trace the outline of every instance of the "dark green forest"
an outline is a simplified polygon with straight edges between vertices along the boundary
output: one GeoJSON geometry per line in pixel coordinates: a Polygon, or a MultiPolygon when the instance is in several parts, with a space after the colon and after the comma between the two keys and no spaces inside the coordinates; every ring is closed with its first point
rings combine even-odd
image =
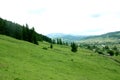
{"type": "Polygon", "coordinates": [[[20,25],[20,24],[9,21],[4,19],[0,18],[0,34],[6,35],[17,39],[27,41],[38,45],[38,41],[44,41],[51,42],[52,41],[51,38],[48,37],[38,33],[35,31],[34,27],[30,28],[29,28],[28,24],[24,25],[20,25]]]}

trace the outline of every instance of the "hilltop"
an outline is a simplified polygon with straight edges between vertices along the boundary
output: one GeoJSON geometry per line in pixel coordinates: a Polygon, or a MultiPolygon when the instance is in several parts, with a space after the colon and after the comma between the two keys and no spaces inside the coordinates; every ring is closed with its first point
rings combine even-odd
{"type": "MultiPolygon", "coordinates": [[[[0,36],[0,80],[119,80],[120,78],[119,73],[120,75],[120,64],[117,62],[108,57],[95,53],[92,51],[86,49],[80,48],[79,47],[78,52],[74,53],[70,51],[70,46],[58,45],[57,44],[53,45],[53,49],[51,49],[49,48],[50,44],[46,42],[39,42],[40,45],[36,45],[28,42],[15,39],[7,36],[1,35],[0,36]]],[[[119,58],[119,56],[115,57],[118,58],[119,58]]]]}
{"type": "Polygon", "coordinates": [[[105,34],[94,36],[89,36],[77,42],[93,43],[97,43],[95,42],[100,43],[117,43],[117,45],[120,41],[120,31],[116,31],[114,32],[110,32],[105,34]]]}

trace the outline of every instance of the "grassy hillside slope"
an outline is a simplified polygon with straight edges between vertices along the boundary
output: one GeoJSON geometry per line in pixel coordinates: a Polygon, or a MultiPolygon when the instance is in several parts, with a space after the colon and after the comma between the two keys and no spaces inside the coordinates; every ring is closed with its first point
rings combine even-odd
{"type": "Polygon", "coordinates": [[[79,48],[79,50],[77,53],[73,53],[70,51],[70,47],[66,46],[57,45],[53,45],[53,49],[48,48],[49,47],[49,43],[44,42],[40,42],[40,45],[38,46],[31,43],[14,39],[6,36],[0,35],[0,80],[119,80],[120,78],[120,63],[118,63],[111,59],[107,57],[102,56],[85,49],[79,48]],[[47,47],[48,49],[47,50],[43,49],[43,47],[47,47]]]}

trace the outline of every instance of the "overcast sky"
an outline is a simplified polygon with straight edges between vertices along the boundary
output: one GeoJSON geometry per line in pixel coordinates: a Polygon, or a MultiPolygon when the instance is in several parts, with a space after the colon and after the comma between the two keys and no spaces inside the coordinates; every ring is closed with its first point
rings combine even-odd
{"type": "Polygon", "coordinates": [[[82,35],[91,35],[102,34],[108,32],[116,31],[120,31],[120,0],[0,0],[0,17],[11,21],[16,22],[22,25],[27,23],[30,27],[33,27],[33,25],[38,33],[46,34],[53,33],[62,33],[82,35]]]}

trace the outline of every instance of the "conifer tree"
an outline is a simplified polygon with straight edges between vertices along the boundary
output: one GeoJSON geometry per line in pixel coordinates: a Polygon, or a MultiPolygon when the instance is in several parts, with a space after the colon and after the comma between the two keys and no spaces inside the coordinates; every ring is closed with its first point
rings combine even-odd
{"type": "Polygon", "coordinates": [[[53,48],[53,44],[50,44],[50,48],[52,49],[53,48]]]}
{"type": "Polygon", "coordinates": [[[55,39],[52,39],[52,43],[55,44],[56,44],[56,43],[55,39]]]}
{"type": "Polygon", "coordinates": [[[33,33],[32,34],[33,39],[32,37],[33,40],[32,40],[34,44],[39,45],[37,39],[36,33],[34,29],[34,26],[32,29],[33,33]]]}
{"type": "Polygon", "coordinates": [[[24,25],[22,28],[22,36],[23,38],[21,39],[26,40],[26,29],[24,25]]]}
{"type": "Polygon", "coordinates": [[[73,52],[77,52],[77,48],[78,48],[77,44],[73,42],[72,44],[71,42],[71,51],[73,52]]]}
{"type": "Polygon", "coordinates": [[[62,39],[58,38],[57,39],[57,44],[58,44],[62,45],[63,43],[62,44],[62,39]]]}
{"type": "Polygon", "coordinates": [[[61,46],[63,44],[62,39],[59,39],[60,42],[59,42],[61,46]]]}
{"type": "Polygon", "coordinates": [[[0,18],[0,34],[5,34],[5,24],[4,20],[0,18]]]}

